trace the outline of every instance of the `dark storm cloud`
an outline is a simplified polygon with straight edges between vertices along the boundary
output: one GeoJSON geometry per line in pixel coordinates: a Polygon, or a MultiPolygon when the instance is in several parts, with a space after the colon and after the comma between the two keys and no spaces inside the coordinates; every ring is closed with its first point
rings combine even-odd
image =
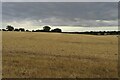
{"type": "MultiPolygon", "coordinates": [[[[30,21],[34,20],[34,23],[39,24],[44,24],[42,25],[49,23],[47,24],[54,25],[74,25],[87,24],[92,25],[97,20],[116,20],[118,18],[117,13],[117,2],[70,2],[72,3],[68,2],[69,3],[63,2],[56,3],[54,2],[4,2],[2,5],[2,10],[3,21],[7,22],[14,21],[30,21]]],[[[105,24],[109,24],[105,22],[100,21],[99,23],[97,25],[100,23],[100,25],[105,24]],[[102,24],[101,24],[100,22],[102,22],[102,24]]]]}

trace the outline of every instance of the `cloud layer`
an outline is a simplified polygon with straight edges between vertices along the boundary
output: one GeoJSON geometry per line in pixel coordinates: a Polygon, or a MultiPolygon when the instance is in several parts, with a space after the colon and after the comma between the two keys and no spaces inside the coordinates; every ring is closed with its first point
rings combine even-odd
{"type": "Polygon", "coordinates": [[[96,0],[98,1],[94,0],[1,0],[4,2],[118,2],[120,0],[96,0]]]}
{"type": "Polygon", "coordinates": [[[113,26],[117,25],[118,13],[118,3],[116,2],[4,2],[2,5],[2,11],[3,23],[23,23],[27,25],[39,26],[40,25],[67,25],[84,26],[113,26]]]}

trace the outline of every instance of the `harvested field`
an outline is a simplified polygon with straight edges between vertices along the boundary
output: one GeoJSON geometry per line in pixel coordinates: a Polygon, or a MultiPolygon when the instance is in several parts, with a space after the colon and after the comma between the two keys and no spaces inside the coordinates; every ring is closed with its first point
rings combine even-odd
{"type": "Polygon", "coordinates": [[[44,78],[42,77],[51,78],[62,78],[94,78],[92,77],[97,78],[99,77],[104,78],[113,78],[118,76],[117,66],[118,60],[118,37],[109,35],[107,36],[87,35],[77,34],[70,34],[58,33],[54,33],[34,32],[36,33],[30,32],[3,32],[2,46],[3,50],[2,56],[3,62],[3,66],[2,64],[3,70],[3,78],[44,78]]]}

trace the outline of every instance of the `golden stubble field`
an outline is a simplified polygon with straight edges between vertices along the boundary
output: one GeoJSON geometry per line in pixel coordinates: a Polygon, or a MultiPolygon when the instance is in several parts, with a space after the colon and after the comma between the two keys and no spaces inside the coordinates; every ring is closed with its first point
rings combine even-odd
{"type": "Polygon", "coordinates": [[[73,34],[53,33],[46,33],[38,32],[40,33],[24,32],[3,32],[2,35],[3,35],[2,40],[2,46],[3,50],[2,57],[3,63],[2,61],[3,78],[62,78],[99,78],[97,77],[106,78],[114,78],[118,76],[118,70],[117,72],[118,66],[117,67],[118,59],[118,37],[116,36],[103,36],[91,35],[73,34]]]}

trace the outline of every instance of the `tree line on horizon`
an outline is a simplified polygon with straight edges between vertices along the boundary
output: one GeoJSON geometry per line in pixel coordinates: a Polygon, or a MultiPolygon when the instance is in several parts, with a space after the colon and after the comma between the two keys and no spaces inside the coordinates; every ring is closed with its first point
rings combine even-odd
{"type": "Polygon", "coordinates": [[[35,30],[29,31],[31,30],[26,30],[23,28],[14,28],[13,26],[9,25],[8,26],[7,24],[6,29],[0,29],[0,31],[14,31],[27,32],[62,32],[62,30],[58,28],[57,28],[50,30],[52,28],[48,26],[44,26],[42,30],[37,29],[39,30],[35,30]]]}
{"type": "Polygon", "coordinates": [[[52,28],[48,26],[44,26],[42,30],[37,29],[39,30],[35,30],[29,31],[31,30],[26,30],[23,28],[14,28],[13,26],[9,25],[8,26],[7,24],[6,29],[0,29],[0,31],[11,31],[24,32],[58,32],[72,34],[85,34],[98,35],[120,35],[120,31],[94,31],[86,32],[88,31],[84,32],[62,32],[62,30],[58,28],[57,28],[50,30],[52,28]]]}
{"type": "Polygon", "coordinates": [[[63,33],[76,34],[84,34],[97,35],[120,35],[120,31],[93,31],[87,32],[88,31],[84,32],[61,32],[63,33]]]}

